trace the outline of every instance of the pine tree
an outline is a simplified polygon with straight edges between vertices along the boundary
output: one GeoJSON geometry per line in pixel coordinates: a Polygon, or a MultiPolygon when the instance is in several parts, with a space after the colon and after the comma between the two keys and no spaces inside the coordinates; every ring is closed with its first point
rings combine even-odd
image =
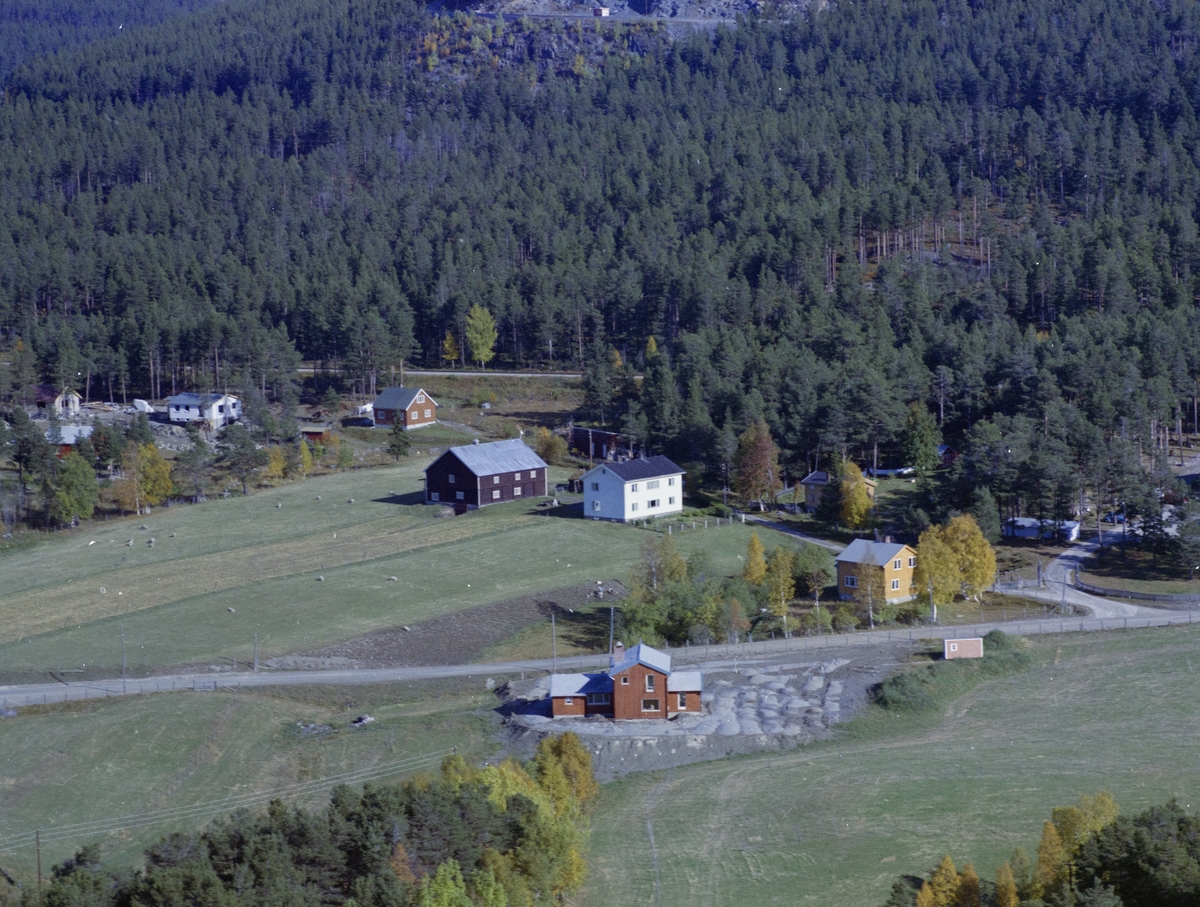
{"type": "Polygon", "coordinates": [[[767,567],[763,546],[756,532],[752,532],[748,545],[745,563],[743,567],[742,577],[749,583],[753,585],[761,585],[766,577],[767,567]]]}
{"type": "Polygon", "coordinates": [[[954,907],[960,881],[959,875],[951,857],[947,854],[931,876],[928,883],[933,895],[933,903],[938,907],[954,907]]]}
{"type": "Polygon", "coordinates": [[[412,444],[403,424],[398,418],[393,424],[388,436],[387,452],[397,462],[403,457],[407,457],[412,444]]]}
{"type": "Polygon", "coordinates": [[[910,404],[903,437],[903,447],[906,465],[913,467],[922,477],[940,466],[938,447],[942,442],[941,433],[933,416],[923,404],[915,402],[910,404]]]}

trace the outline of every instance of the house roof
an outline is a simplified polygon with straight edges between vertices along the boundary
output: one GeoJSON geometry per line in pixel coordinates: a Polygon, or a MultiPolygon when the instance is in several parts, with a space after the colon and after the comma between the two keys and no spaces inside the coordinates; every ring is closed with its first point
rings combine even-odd
{"type": "Polygon", "coordinates": [[[646,480],[655,478],[679,475],[683,475],[685,471],[667,458],[661,455],[648,458],[642,458],[618,462],[607,462],[594,468],[592,472],[598,469],[607,469],[626,482],[646,480]]]}
{"type": "Polygon", "coordinates": [[[937,446],[937,452],[939,456],[944,456],[948,452],[955,454],[957,454],[956,450],[948,445],[943,443],[937,446]]]}
{"type": "Polygon", "coordinates": [[[584,695],[588,693],[612,691],[612,678],[605,674],[551,674],[550,693],[551,698],[566,696],[584,695]]]}
{"type": "Polygon", "coordinates": [[[811,472],[804,478],[800,482],[801,485],[824,485],[829,483],[829,476],[826,471],[816,470],[811,472]]]}
{"type": "Polygon", "coordinates": [[[622,661],[608,670],[611,676],[622,672],[638,664],[668,675],[671,673],[671,657],[665,653],[644,644],[640,643],[626,652],[622,661]]]}
{"type": "Polygon", "coordinates": [[[437,407],[436,401],[419,387],[388,387],[383,389],[374,402],[374,409],[400,410],[407,408],[419,394],[424,394],[437,407]]]}
{"type": "Polygon", "coordinates": [[[214,393],[199,394],[188,392],[172,396],[167,398],[168,405],[197,406],[208,406],[222,401],[226,398],[236,400],[237,398],[227,394],[214,393]]]}
{"type": "Polygon", "coordinates": [[[668,678],[668,692],[703,692],[702,671],[681,671],[670,674],[668,678]]]}
{"type": "MultiPolygon", "coordinates": [[[[61,439],[60,444],[72,446],[76,445],[81,439],[88,438],[92,435],[93,430],[93,426],[89,425],[63,425],[59,428],[61,439]]],[[[45,435],[49,440],[51,432],[48,430],[45,435]]]]}
{"type": "Polygon", "coordinates": [[[484,476],[527,469],[547,468],[547,464],[530,448],[520,439],[513,439],[480,444],[467,445],[450,448],[447,454],[453,453],[462,464],[476,476],[484,476]]]}
{"type": "Polygon", "coordinates": [[[44,404],[53,403],[60,396],[81,398],[79,394],[70,390],[65,390],[61,392],[53,385],[47,384],[38,384],[33,386],[35,398],[35,402],[44,404]]]}
{"type": "Polygon", "coordinates": [[[906,550],[910,550],[907,545],[901,544],[881,542],[873,542],[862,539],[856,539],[840,554],[836,557],[835,561],[863,564],[873,564],[877,566],[883,566],[906,550]]]}

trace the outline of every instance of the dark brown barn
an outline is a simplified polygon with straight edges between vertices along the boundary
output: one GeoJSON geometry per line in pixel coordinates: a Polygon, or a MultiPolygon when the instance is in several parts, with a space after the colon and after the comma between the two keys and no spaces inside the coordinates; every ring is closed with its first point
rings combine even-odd
{"type": "Polygon", "coordinates": [[[548,495],[547,464],[530,448],[518,439],[450,448],[426,469],[426,503],[451,503],[459,512],[491,504],[548,495]]]}

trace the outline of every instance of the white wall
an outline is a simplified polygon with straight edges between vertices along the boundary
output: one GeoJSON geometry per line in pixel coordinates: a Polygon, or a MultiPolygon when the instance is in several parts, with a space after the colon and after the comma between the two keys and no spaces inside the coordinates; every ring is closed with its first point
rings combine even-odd
{"type": "Polygon", "coordinates": [[[682,475],[669,476],[634,482],[626,482],[602,464],[584,475],[584,518],[629,521],[657,517],[682,512],[683,492],[682,475]],[[657,501],[657,506],[651,507],[651,501],[657,501]],[[658,487],[649,487],[656,482],[658,487]]]}

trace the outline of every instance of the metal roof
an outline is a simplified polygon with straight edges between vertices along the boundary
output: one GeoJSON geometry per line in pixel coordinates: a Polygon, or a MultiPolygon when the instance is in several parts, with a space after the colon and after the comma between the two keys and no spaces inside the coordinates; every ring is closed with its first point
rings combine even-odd
{"type": "Polygon", "coordinates": [[[879,542],[873,542],[862,539],[856,539],[840,554],[836,558],[836,562],[846,562],[862,564],[872,564],[876,566],[885,566],[909,547],[903,544],[879,542]]]}
{"type": "Polygon", "coordinates": [[[665,674],[671,674],[671,656],[644,644],[640,643],[627,651],[621,663],[611,668],[609,674],[614,675],[638,664],[648,667],[665,674]]]}
{"type": "Polygon", "coordinates": [[[606,462],[592,470],[599,469],[607,469],[626,482],[643,480],[685,474],[684,470],[664,456],[653,456],[655,457],[637,459],[618,462],[606,462]]]}
{"type": "Polygon", "coordinates": [[[805,478],[801,480],[799,484],[804,485],[821,485],[828,484],[829,480],[829,476],[826,471],[816,470],[808,474],[805,478]]]}
{"type": "Polygon", "coordinates": [[[424,394],[437,407],[436,401],[419,387],[414,388],[400,387],[387,387],[382,390],[373,403],[375,409],[401,410],[406,409],[411,404],[418,394],[424,394]]]}
{"type": "Polygon", "coordinates": [[[217,393],[207,393],[202,395],[189,392],[167,397],[167,405],[200,406],[207,406],[221,401],[227,398],[237,401],[237,398],[232,395],[217,393]]]}
{"type": "Polygon", "coordinates": [[[522,441],[517,439],[486,443],[451,447],[447,453],[453,453],[464,466],[478,477],[523,470],[547,468],[547,464],[530,448],[522,441]]]}
{"type": "Polygon", "coordinates": [[[682,671],[670,674],[668,678],[668,692],[703,692],[702,671],[682,671]]]}
{"type": "MultiPolygon", "coordinates": [[[[78,443],[80,439],[89,438],[92,434],[93,430],[93,426],[89,425],[62,425],[60,428],[61,444],[74,446],[78,443]]],[[[50,438],[51,430],[47,430],[46,435],[48,440],[50,438]]]]}
{"type": "Polygon", "coordinates": [[[613,687],[611,677],[605,674],[551,674],[550,693],[551,698],[566,696],[584,695],[588,693],[601,692],[611,692],[613,687]]]}

